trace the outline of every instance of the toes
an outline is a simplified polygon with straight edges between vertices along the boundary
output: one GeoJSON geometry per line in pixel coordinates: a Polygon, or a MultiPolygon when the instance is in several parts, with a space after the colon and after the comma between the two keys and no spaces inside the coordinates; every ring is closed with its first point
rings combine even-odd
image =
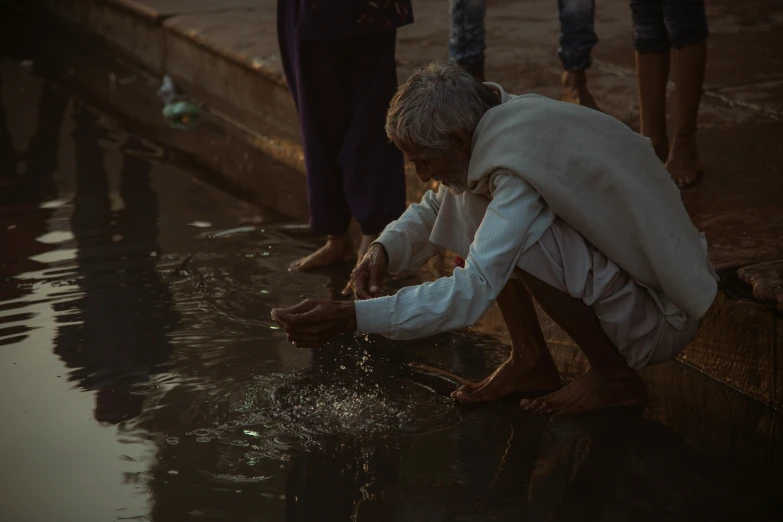
{"type": "Polygon", "coordinates": [[[549,414],[553,413],[553,409],[546,401],[539,399],[535,399],[531,400],[527,399],[523,399],[520,403],[521,408],[526,411],[537,412],[545,414],[549,414]]]}
{"type": "Polygon", "coordinates": [[[550,408],[546,402],[542,401],[541,402],[539,406],[536,411],[537,411],[541,413],[552,413],[552,408],[550,408]]]}
{"type": "Polygon", "coordinates": [[[304,265],[305,261],[300,259],[293,262],[289,264],[289,270],[293,271],[297,271],[301,270],[302,266],[304,265]]]}
{"type": "Polygon", "coordinates": [[[527,399],[523,399],[520,403],[520,405],[524,410],[529,411],[536,411],[540,405],[542,401],[535,399],[531,400],[527,399]]]}
{"type": "Polygon", "coordinates": [[[480,402],[478,398],[477,398],[471,394],[461,390],[458,390],[452,394],[452,397],[459,402],[466,404],[474,404],[480,402]]]}
{"type": "Polygon", "coordinates": [[[457,399],[458,394],[465,392],[464,386],[461,386],[458,388],[450,394],[450,397],[453,399],[457,399]]]}

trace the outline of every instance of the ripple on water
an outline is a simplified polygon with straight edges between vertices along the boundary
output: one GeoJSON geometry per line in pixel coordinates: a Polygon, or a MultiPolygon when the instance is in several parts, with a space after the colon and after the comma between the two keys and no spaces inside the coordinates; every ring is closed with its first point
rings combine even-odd
{"type": "Polygon", "coordinates": [[[449,400],[411,381],[399,379],[386,383],[368,383],[346,378],[341,379],[316,376],[302,379],[279,387],[275,392],[273,418],[302,425],[315,433],[336,434],[406,434],[422,432],[440,424],[449,425],[453,409],[449,400]]]}
{"type": "Polygon", "coordinates": [[[323,440],[331,436],[359,438],[417,434],[445,429],[455,424],[458,417],[449,399],[411,381],[401,378],[389,380],[362,380],[353,375],[340,376],[332,374],[305,375],[300,373],[258,375],[242,388],[226,391],[223,400],[227,402],[231,417],[212,429],[204,428],[193,429],[192,433],[198,442],[215,441],[237,450],[244,448],[252,450],[254,458],[287,460],[292,451],[321,449],[323,440]]]}
{"type": "Polygon", "coordinates": [[[233,483],[243,483],[248,484],[264,482],[270,479],[271,477],[266,475],[254,476],[250,476],[238,474],[212,473],[205,473],[215,480],[233,483]]]}

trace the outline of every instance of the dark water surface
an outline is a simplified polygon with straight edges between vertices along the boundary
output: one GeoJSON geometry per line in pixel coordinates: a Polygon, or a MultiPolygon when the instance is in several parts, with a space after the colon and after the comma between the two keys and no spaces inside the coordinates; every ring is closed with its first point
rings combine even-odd
{"type": "Polygon", "coordinates": [[[520,413],[513,402],[479,408],[456,409],[447,397],[454,384],[410,369],[410,361],[425,362],[472,377],[486,375],[508,352],[492,338],[464,333],[405,343],[345,336],[319,352],[296,350],[269,319],[269,309],[310,296],[334,296],[346,281],[347,269],[318,274],[290,274],[284,267],[316,244],[303,227],[243,203],[196,181],[167,151],[123,131],[116,123],[12,59],[0,62],[0,444],[0,522],[152,520],[269,521],[403,521],[782,520],[778,415],[678,364],[654,371],[652,406],[645,417],[632,411],[573,420],[520,413]]]}

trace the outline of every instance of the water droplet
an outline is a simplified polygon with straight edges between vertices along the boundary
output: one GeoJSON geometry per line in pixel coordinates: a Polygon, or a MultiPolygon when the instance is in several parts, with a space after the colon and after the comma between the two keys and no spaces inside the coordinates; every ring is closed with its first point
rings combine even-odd
{"type": "Polygon", "coordinates": [[[171,445],[175,445],[179,444],[179,439],[176,437],[167,437],[165,440],[166,443],[171,445]]]}

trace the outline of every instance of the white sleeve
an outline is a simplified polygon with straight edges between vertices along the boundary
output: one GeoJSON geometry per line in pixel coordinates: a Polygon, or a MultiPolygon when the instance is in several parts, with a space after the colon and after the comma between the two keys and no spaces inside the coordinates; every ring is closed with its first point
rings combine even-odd
{"type": "Polygon", "coordinates": [[[533,223],[539,215],[547,209],[545,201],[531,185],[513,174],[502,172],[494,176],[494,196],[471,245],[464,269],[457,268],[451,277],[441,278],[433,282],[401,289],[396,295],[355,302],[357,319],[358,333],[377,333],[393,339],[407,339],[421,337],[472,325],[483,315],[501,291],[517,265],[533,223]]]}
{"type": "Polygon", "coordinates": [[[376,241],[384,246],[388,255],[388,271],[392,274],[418,269],[438,252],[438,247],[431,243],[429,239],[444,196],[447,189],[442,185],[436,194],[431,190],[426,192],[420,203],[410,205],[399,219],[389,224],[376,241]]]}

